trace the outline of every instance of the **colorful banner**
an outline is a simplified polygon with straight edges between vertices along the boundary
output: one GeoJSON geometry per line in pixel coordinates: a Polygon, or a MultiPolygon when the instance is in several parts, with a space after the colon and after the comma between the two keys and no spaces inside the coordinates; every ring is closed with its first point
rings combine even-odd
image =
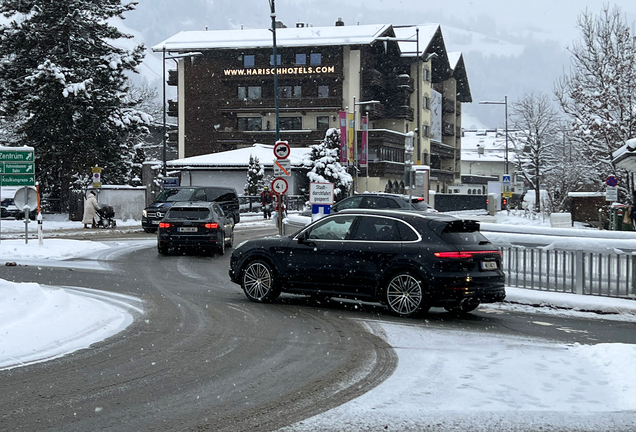
{"type": "Polygon", "coordinates": [[[350,164],[353,164],[355,155],[354,150],[354,142],[355,126],[354,113],[349,113],[348,116],[349,123],[348,138],[348,160],[350,164]]]}
{"type": "Polygon", "coordinates": [[[368,167],[368,116],[364,116],[362,119],[362,131],[361,144],[360,167],[368,167]]]}
{"type": "Polygon", "coordinates": [[[341,143],[340,144],[340,164],[346,164],[348,159],[347,132],[346,115],[346,111],[339,111],[340,136],[341,143]]]}

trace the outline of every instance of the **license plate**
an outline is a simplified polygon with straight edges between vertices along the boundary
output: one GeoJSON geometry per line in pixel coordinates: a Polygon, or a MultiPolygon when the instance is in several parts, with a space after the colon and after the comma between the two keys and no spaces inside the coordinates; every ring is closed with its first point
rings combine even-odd
{"type": "Polygon", "coordinates": [[[197,228],[195,227],[179,227],[178,230],[178,232],[197,232],[197,228]]]}
{"type": "Polygon", "coordinates": [[[151,222],[153,225],[157,225],[161,222],[158,220],[153,220],[151,222]]]}
{"type": "Polygon", "coordinates": [[[494,270],[498,268],[497,263],[496,261],[482,261],[481,264],[481,269],[484,270],[494,270]]]}

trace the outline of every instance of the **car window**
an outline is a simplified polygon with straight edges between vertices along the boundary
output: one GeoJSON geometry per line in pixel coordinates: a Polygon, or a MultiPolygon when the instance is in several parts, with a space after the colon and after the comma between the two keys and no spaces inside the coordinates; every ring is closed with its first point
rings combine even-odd
{"type": "Polygon", "coordinates": [[[417,241],[419,238],[418,234],[414,230],[414,229],[409,226],[405,223],[400,221],[399,223],[398,221],[398,226],[400,234],[400,237],[402,241],[417,241]]]}
{"type": "Polygon", "coordinates": [[[226,201],[236,201],[237,197],[235,193],[231,189],[213,188],[207,188],[207,194],[209,201],[217,201],[221,202],[226,201]]]}
{"type": "Polygon", "coordinates": [[[193,200],[196,201],[207,201],[207,199],[206,194],[204,189],[198,189],[194,195],[193,200]]]}
{"type": "Polygon", "coordinates": [[[388,218],[384,218],[371,216],[362,216],[360,218],[355,231],[351,237],[352,240],[375,241],[400,241],[400,232],[396,220],[388,218]]]}
{"type": "Polygon", "coordinates": [[[155,200],[155,202],[169,202],[186,201],[190,201],[193,194],[196,188],[190,188],[174,189],[166,189],[162,190],[155,200]]]}
{"type": "Polygon", "coordinates": [[[166,218],[171,219],[184,219],[193,220],[206,219],[210,216],[210,212],[208,208],[189,207],[173,207],[167,212],[166,218]]]}
{"type": "Polygon", "coordinates": [[[214,203],[213,206],[213,208],[216,214],[222,217],[224,217],[225,216],[223,211],[221,207],[216,203],[214,203]]]}
{"type": "Polygon", "coordinates": [[[339,202],[334,205],[334,209],[338,211],[353,208],[360,208],[360,204],[362,200],[363,196],[355,196],[343,200],[339,202]]]}
{"type": "Polygon", "coordinates": [[[363,199],[362,208],[377,209],[400,208],[399,204],[392,199],[391,198],[375,196],[368,196],[363,199]]]}
{"type": "Polygon", "coordinates": [[[332,218],[318,222],[309,230],[309,239],[328,240],[342,240],[346,239],[354,219],[354,216],[345,216],[332,218]]]}
{"type": "Polygon", "coordinates": [[[479,232],[479,224],[473,221],[458,220],[447,224],[441,232],[440,236],[447,242],[452,244],[473,245],[489,243],[491,242],[479,232]]]}

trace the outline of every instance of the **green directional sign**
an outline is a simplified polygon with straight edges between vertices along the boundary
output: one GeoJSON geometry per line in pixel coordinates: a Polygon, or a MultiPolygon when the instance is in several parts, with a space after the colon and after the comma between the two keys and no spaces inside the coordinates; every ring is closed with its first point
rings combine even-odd
{"type": "Polygon", "coordinates": [[[4,149],[0,149],[0,161],[5,162],[34,162],[34,155],[33,150],[6,150],[5,146],[4,149]]]}
{"type": "Polygon", "coordinates": [[[5,174],[34,174],[34,163],[24,163],[4,162],[4,168],[1,172],[5,174]]]}
{"type": "Polygon", "coordinates": [[[35,185],[35,175],[13,175],[5,174],[0,177],[0,186],[31,186],[35,185]]]}

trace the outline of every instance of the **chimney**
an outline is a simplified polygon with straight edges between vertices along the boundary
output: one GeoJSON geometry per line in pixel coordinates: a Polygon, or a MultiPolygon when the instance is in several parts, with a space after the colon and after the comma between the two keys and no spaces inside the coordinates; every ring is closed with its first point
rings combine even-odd
{"type": "Polygon", "coordinates": [[[305,23],[299,22],[296,23],[296,28],[301,28],[305,27],[305,23]]]}
{"type": "Polygon", "coordinates": [[[341,19],[343,18],[338,18],[336,22],[335,21],[335,26],[345,26],[345,24],[343,20],[341,19]]]}

